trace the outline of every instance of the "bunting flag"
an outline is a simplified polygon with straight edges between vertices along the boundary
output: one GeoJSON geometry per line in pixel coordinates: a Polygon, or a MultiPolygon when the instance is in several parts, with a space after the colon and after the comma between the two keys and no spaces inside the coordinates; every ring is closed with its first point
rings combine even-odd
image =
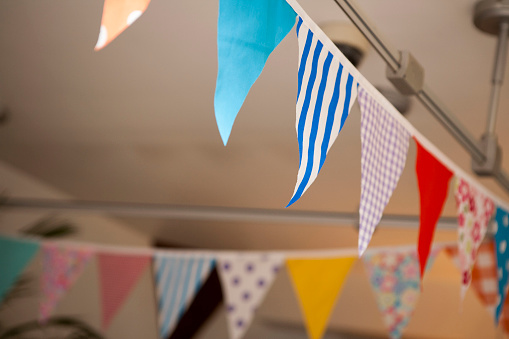
{"type": "Polygon", "coordinates": [[[220,0],[217,32],[218,70],[214,102],[215,114],[221,138],[226,146],[235,119],[251,87],[260,75],[269,56],[277,46],[289,32],[295,23],[296,14],[285,0],[220,0]]]}
{"type": "Polygon", "coordinates": [[[410,133],[375,100],[361,87],[358,96],[361,112],[361,140],[362,144],[361,157],[361,198],[359,210],[359,238],[358,243],[359,255],[363,254],[369,243],[375,228],[381,220],[383,212],[397,184],[405,165],[409,144],[410,133]]]}
{"type": "Polygon", "coordinates": [[[105,331],[109,326],[112,320],[138,281],[151,260],[150,256],[143,256],[122,254],[104,253],[99,253],[97,256],[98,262],[100,286],[102,306],[102,327],[105,331]]]}
{"type": "Polygon", "coordinates": [[[94,49],[97,51],[103,48],[117,37],[121,33],[141,16],[148,6],[151,0],[104,0],[104,4],[101,25],[98,40],[94,49]]]}
{"type": "Polygon", "coordinates": [[[287,260],[287,267],[296,293],[300,302],[301,310],[304,316],[308,334],[311,339],[317,339],[321,338],[325,330],[330,314],[337,299],[351,267],[356,259],[347,257],[345,258],[315,259],[291,259],[287,260]]]}
{"type": "Polygon", "coordinates": [[[416,170],[420,197],[420,223],[418,243],[418,248],[421,276],[422,280],[428,258],[435,229],[447,196],[448,186],[453,173],[440,162],[430,153],[414,138],[417,148],[416,170]]]}
{"type": "MultiPolygon", "coordinates": [[[[498,292],[498,287],[497,268],[494,243],[493,241],[481,243],[478,249],[476,260],[473,264],[473,267],[471,273],[472,286],[481,303],[487,308],[488,312],[494,316],[495,307],[497,302],[498,292]]],[[[446,249],[446,251],[452,259],[458,269],[462,270],[457,247],[450,247],[446,249]]]]}
{"type": "Polygon", "coordinates": [[[216,262],[208,256],[191,254],[187,253],[183,254],[173,254],[157,253],[154,257],[155,278],[159,312],[159,324],[160,338],[166,338],[172,333],[180,319],[187,309],[214,267],[216,262]]]}
{"type": "Polygon", "coordinates": [[[284,259],[283,255],[275,254],[226,254],[218,257],[219,274],[226,303],[228,326],[231,339],[238,339],[242,337],[249,327],[254,316],[254,313],[263,301],[266,294],[273,282],[275,277],[279,270],[284,259]]]}
{"type": "MultiPolygon", "coordinates": [[[[400,252],[392,251],[372,253],[367,252],[363,258],[377,302],[379,308],[383,315],[384,322],[388,328],[391,338],[400,338],[403,330],[407,325],[416,306],[420,290],[419,262],[416,254],[414,250],[409,250],[400,252]]],[[[431,267],[438,251],[432,251],[428,259],[427,270],[431,267]]]]}
{"type": "Polygon", "coordinates": [[[455,194],[458,216],[458,244],[459,252],[458,256],[462,279],[462,284],[460,294],[463,299],[472,279],[471,274],[479,247],[486,233],[489,222],[494,212],[494,203],[490,198],[481,193],[473,186],[463,179],[458,177],[456,180],[456,189],[455,194]]]}
{"type": "Polygon", "coordinates": [[[509,271],[509,251],[507,248],[507,242],[509,239],[509,216],[508,212],[497,206],[496,216],[495,219],[496,219],[495,250],[497,261],[498,291],[497,305],[495,311],[495,323],[497,324],[503,309],[503,306],[507,295],[509,271]]]}
{"type": "Polygon", "coordinates": [[[349,69],[351,65],[338,50],[333,54],[299,16],[296,29],[298,38],[299,50],[299,57],[296,128],[298,140],[300,161],[297,182],[292,198],[287,207],[296,202],[315,180],[325,160],[327,154],[342,128],[344,124],[357,95],[357,83],[349,69]]]}
{"type": "Polygon", "coordinates": [[[7,294],[15,283],[20,275],[36,253],[40,246],[38,243],[9,238],[0,237],[0,303],[2,302],[7,294]]]}
{"type": "Polygon", "coordinates": [[[40,322],[44,323],[52,313],[58,302],[67,291],[76,281],[83,271],[93,254],[92,250],[85,248],[66,248],[56,244],[48,243],[42,246],[42,261],[43,269],[41,281],[42,285],[42,299],[40,303],[39,318],[40,322]]]}
{"type": "Polygon", "coordinates": [[[501,326],[503,331],[505,335],[508,335],[509,333],[509,298],[506,298],[504,304],[499,321],[499,325],[501,326]]]}

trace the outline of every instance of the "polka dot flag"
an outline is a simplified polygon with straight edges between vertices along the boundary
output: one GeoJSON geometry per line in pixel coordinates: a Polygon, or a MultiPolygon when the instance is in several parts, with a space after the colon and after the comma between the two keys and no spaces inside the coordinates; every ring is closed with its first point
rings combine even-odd
{"type": "Polygon", "coordinates": [[[95,48],[96,51],[103,48],[117,37],[121,33],[141,16],[148,6],[151,0],[105,0],[104,4],[101,24],[99,36],[95,48]]]}
{"type": "Polygon", "coordinates": [[[224,294],[227,311],[228,325],[231,339],[240,339],[247,330],[254,316],[254,313],[263,301],[266,294],[273,282],[276,275],[279,271],[283,261],[284,257],[278,254],[226,254],[218,257],[218,270],[224,294]]]}
{"type": "Polygon", "coordinates": [[[507,241],[509,238],[509,213],[497,206],[496,217],[496,222],[495,247],[497,262],[498,288],[499,292],[499,298],[497,298],[497,304],[495,314],[495,323],[498,323],[503,307],[507,291],[509,274],[508,275],[509,267],[509,251],[507,248],[507,241]]]}

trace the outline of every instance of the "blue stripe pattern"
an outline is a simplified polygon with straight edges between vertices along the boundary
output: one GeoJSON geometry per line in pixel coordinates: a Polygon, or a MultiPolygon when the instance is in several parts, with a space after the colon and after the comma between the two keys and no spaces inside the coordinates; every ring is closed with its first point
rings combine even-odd
{"type": "Polygon", "coordinates": [[[333,55],[307,26],[299,16],[296,29],[299,43],[300,59],[298,74],[297,107],[297,119],[296,126],[299,149],[299,169],[296,187],[293,195],[287,207],[296,202],[314,181],[323,165],[327,154],[342,128],[349,114],[352,105],[357,95],[357,89],[356,82],[351,74],[345,69],[345,65],[333,55]]]}
{"type": "Polygon", "coordinates": [[[208,257],[201,257],[194,255],[189,255],[177,254],[173,255],[165,254],[156,254],[154,260],[156,286],[158,299],[160,334],[160,338],[166,338],[172,333],[178,322],[189,306],[197,293],[215,265],[215,261],[208,257]]]}

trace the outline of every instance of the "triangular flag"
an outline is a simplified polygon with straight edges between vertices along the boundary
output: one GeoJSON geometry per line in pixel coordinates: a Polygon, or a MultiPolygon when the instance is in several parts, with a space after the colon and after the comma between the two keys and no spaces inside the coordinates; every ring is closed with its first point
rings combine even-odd
{"type": "Polygon", "coordinates": [[[138,281],[151,260],[150,256],[142,256],[125,254],[99,253],[97,256],[98,264],[102,306],[102,328],[107,329],[115,315],[123,304],[133,288],[138,281]]]}
{"type": "Polygon", "coordinates": [[[151,0],[104,0],[104,4],[101,24],[99,36],[95,48],[96,51],[103,48],[117,37],[121,33],[141,16],[148,6],[151,0]]]}
{"type": "Polygon", "coordinates": [[[495,250],[497,261],[498,291],[497,303],[495,313],[495,323],[498,323],[507,294],[509,279],[509,251],[507,247],[509,239],[509,216],[508,212],[497,206],[496,216],[495,219],[496,219],[495,250]]]}
{"type": "Polygon", "coordinates": [[[3,237],[0,237],[0,304],[11,288],[16,282],[19,276],[34,256],[39,248],[39,244],[35,242],[21,240],[3,237]]]}
{"type": "Polygon", "coordinates": [[[296,128],[298,140],[300,160],[297,181],[294,193],[288,206],[296,202],[315,180],[326,158],[328,152],[336,139],[346,120],[357,95],[357,83],[350,70],[351,65],[346,58],[336,49],[334,55],[320,39],[306,24],[299,16],[296,30],[298,38],[299,50],[298,89],[296,111],[296,128]]]}
{"type": "Polygon", "coordinates": [[[67,291],[76,281],[83,271],[93,254],[92,250],[87,248],[69,248],[54,244],[48,243],[42,245],[42,261],[43,269],[41,281],[42,285],[42,299],[40,305],[39,321],[44,322],[48,319],[58,302],[67,291]]]}
{"type": "Polygon", "coordinates": [[[501,315],[499,320],[499,324],[502,328],[502,330],[506,336],[507,335],[509,334],[509,298],[506,297],[506,298],[501,315]]]}
{"type": "Polygon", "coordinates": [[[266,294],[270,288],[278,271],[284,259],[283,255],[275,254],[242,254],[226,254],[218,257],[218,270],[224,295],[227,312],[228,327],[231,339],[239,339],[245,334],[254,316],[254,313],[263,301],[266,294]]]}
{"type": "Polygon", "coordinates": [[[287,260],[287,267],[296,293],[300,302],[301,310],[305,319],[308,334],[311,339],[317,339],[321,338],[326,328],[330,314],[342,288],[344,282],[356,258],[347,258],[307,259],[291,259],[287,260]]]}
{"type": "Polygon", "coordinates": [[[414,138],[417,148],[416,170],[420,197],[420,223],[418,243],[418,248],[421,276],[422,279],[425,269],[435,229],[447,196],[449,181],[454,174],[447,168],[430,153],[414,138]]]}
{"type": "Polygon", "coordinates": [[[205,255],[183,253],[179,254],[158,252],[154,258],[154,269],[159,312],[159,324],[160,338],[166,338],[172,333],[180,319],[191,303],[197,293],[215,265],[214,259],[205,255]]]}
{"type": "MultiPolygon", "coordinates": [[[[366,252],[363,258],[377,302],[379,308],[383,315],[384,322],[388,328],[391,338],[400,338],[403,330],[407,325],[416,306],[420,290],[419,262],[414,249],[406,251],[366,252]]],[[[427,269],[431,267],[438,251],[432,251],[429,257],[427,269]]]]}
{"type": "Polygon", "coordinates": [[[484,195],[462,178],[457,177],[455,194],[458,216],[458,236],[459,261],[462,279],[462,284],[460,294],[463,299],[472,279],[471,275],[478,249],[485,236],[489,222],[494,212],[494,203],[488,196],[484,195]]]}
{"type": "MultiPolygon", "coordinates": [[[[487,309],[490,314],[494,316],[495,307],[497,302],[498,292],[498,288],[497,267],[493,241],[481,243],[477,252],[476,262],[475,260],[471,274],[472,287],[481,302],[487,309]]],[[[458,253],[458,248],[456,247],[448,247],[446,250],[457,267],[461,270],[460,259],[458,253]]],[[[466,277],[463,273],[463,282],[466,277]]]]}
{"type": "Polygon", "coordinates": [[[221,137],[226,146],[234,121],[250,89],[261,73],[270,54],[289,32],[294,25],[296,14],[285,0],[220,0],[217,32],[218,70],[214,103],[216,119],[221,137]]]}
{"type": "Polygon", "coordinates": [[[361,158],[361,197],[359,211],[359,237],[358,241],[359,255],[363,254],[369,243],[375,228],[381,220],[383,212],[397,184],[405,165],[409,144],[410,133],[373,98],[361,87],[357,98],[361,109],[361,139],[362,143],[361,158]]]}

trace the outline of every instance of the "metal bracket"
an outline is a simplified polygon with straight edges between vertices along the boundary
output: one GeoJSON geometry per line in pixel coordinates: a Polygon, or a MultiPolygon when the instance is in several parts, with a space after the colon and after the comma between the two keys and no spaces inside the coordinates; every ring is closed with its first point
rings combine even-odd
{"type": "Polygon", "coordinates": [[[400,51],[400,68],[394,72],[391,68],[387,67],[386,71],[386,75],[389,81],[404,95],[415,95],[419,93],[423,87],[424,83],[424,69],[418,61],[413,56],[409,51],[400,51]]]}
{"type": "Polygon", "coordinates": [[[479,162],[472,158],[471,166],[473,171],[480,176],[494,176],[500,169],[501,160],[502,156],[500,147],[498,143],[496,135],[492,134],[483,134],[480,141],[480,146],[484,153],[486,158],[484,162],[479,162]]]}

